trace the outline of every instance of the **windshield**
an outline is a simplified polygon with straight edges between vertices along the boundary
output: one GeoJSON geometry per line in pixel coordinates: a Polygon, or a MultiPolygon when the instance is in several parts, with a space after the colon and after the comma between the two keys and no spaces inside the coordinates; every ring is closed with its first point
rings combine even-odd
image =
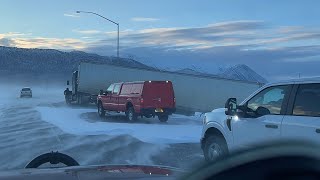
{"type": "Polygon", "coordinates": [[[28,88],[23,88],[22,91],[30,91],[32,89],[28,88]]]}
{"type": "Polygon", "coordinates": [[[319,94],[320,40],[319,1],[284,1],[270,0],[266,1],[192,0],[163,0],[159,1],[139,0],[108,1],[32,0],[2,0],[0,7],[0,133],[1,159],[0,170],[22,169],[34,158],[41,154],[56,151],[69,155],[81,165],[123,164],[146,165],[160,165],[180,168],[189,171],[213,157],[216,150],[209,151],[216,139],[208,140],[211,132],[219,130],[223,144],[219,147],[222,153],[268,139],[281,139],[284,134],[289,138],[317,142],[316,131],[319,126],[319,94]],[[224,108],[228,98],[235,98],[240,102],[252,95],[238,121],[227,121],[226,113],[215,109],[224,108]],[[256,90],[270,83],[272,84],[259,92],[256,90]],[[270,122],[277,126],[265,127],[270,122]],[[299,138],[292,132],[299,132],[299,138]]]}

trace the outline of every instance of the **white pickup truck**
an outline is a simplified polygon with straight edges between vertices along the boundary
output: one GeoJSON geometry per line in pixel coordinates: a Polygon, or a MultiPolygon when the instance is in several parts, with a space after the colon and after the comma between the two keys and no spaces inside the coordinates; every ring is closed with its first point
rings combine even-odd
{"type": "Polygon", "coordinates": [[[201,141],[201,146],[203,150],[206,161],[213,161],[217,158],[227,154],[232,151],[251,147],[261,143],[265,143],[269,141],[279,141],[294,140],[307,141],[320,144],[320,78],[311,78],[307,79],[300,79],[268,84],[264,86],[255,92],[238,105],[236,98],[229,98],[224,109],[216,109],[211,112],[205,114],[203,121],[203,129],[201,141]]]}

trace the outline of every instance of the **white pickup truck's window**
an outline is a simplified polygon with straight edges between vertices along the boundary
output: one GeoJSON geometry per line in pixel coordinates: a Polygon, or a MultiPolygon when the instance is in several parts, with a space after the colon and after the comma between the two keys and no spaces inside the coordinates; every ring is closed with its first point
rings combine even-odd
{"type": "Polygon", "coordinates": [[[320,84],[305,84],[300,86],[297,92],[297,93],[293,110],[293,115],[313,116],[320,116],[320,84]]]}
{"type": "Polygon", "coordinates": [[[250,100],[248,102],[248,108],[249,108],[254,111],[259,107],[263,107],[267,108],[270,112],[272,114],[276,115],[280,114],[282,105],[286,90],[287,90],[288,86],[276,86],[274,87],[270,87],[260,92],[250,100]]]}

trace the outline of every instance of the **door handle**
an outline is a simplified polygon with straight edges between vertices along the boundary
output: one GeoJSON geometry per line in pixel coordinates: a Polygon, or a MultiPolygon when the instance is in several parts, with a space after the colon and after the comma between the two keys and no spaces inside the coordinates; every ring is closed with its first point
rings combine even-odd
{"type": "Polygon", "coordinates": [[[319,133],[320,135],[320,129],[316,129],[316,133],[319,133]]]}
{"type": "Polygon", "coordinates": [[[278,125],[270,124],[266,124],[265,127],[268,128],[277,129],[278,127],[278,125]]]}

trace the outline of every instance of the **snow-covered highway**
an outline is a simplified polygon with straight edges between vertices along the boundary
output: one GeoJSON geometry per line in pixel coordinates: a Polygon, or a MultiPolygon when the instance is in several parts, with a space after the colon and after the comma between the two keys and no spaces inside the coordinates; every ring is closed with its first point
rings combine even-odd
{"type": "Polygon", "coordinates": [[[203,161],[202,153],[200,149],[199,140],[201,133],[201,120],[200,116],[195,116],[191,117],[180,115],[173,115],[167,123],[161,123],[156,119],[140,119],[135,123],[127,123],[123,114],[114,113],[108,114],[106,118],[102,119],[97,115],[96,110],[94,106],[84,107],[70,107],[64,104],[63,88],[47,89],[46,90],[40,87],[33,87],[34,98],[19,99],[19,86],[13,87],[0,87],[1,91],[7,94],[0,94],[0,145],[1,147],[0,156],[5,163],[0,166],[0,170],[22,168],[33,158],[40,154],[53,151],[58,151],[66,153],[73,157],[82,165],[106,164],[154,164],[187,168],[194,162],[203,161]]]}

